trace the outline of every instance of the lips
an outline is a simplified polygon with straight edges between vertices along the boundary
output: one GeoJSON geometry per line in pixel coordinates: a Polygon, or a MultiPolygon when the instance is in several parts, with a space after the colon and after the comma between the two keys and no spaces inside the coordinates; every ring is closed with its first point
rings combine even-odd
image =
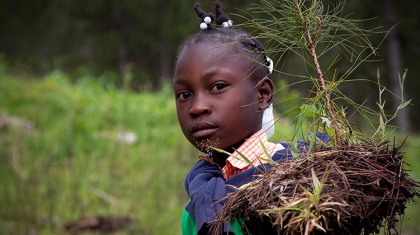
{"type": "Polygon", "coordinates": [[[211,135],[212,134],[217,131],[217,126],[215,126],[209,123],[205,122],[198,122],[193,125],[191,130],[192,134],[195,138],[199,138],[211,135]]]}

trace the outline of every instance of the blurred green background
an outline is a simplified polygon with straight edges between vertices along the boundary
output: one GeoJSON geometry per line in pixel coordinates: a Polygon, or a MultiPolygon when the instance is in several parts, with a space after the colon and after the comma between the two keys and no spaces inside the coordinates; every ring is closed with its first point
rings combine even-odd
{"type": "MultiPolygon", "coordinates": [[[[188,199],[183,184],[185,176],[197,159],[198,152],[184,138],[177,121],[171,82],[177,49],[186,38],[199,30],[199,22],[192,7],[195,1],[127,0],[116,1],[44,0],[32,1],[2,0],[0,11],[0,234],[69,234],[76,230],[66,231],[72,224],[85,218],[121,218],[132,221],[115,234],[180,234],[180,221],[184,207],[188,199]]],[[[420,68],[419,64],[420,46],[420,2],[405,0],[348,0],[345,11],[351,18],[372,20],[359,22],[364,29],[382,26],[379,31],[385,31],[397,24],[380,47],[379,56],[362,65],[351,75],[352,79],[376,80],[377,68],[381,74],[381,83],[397,94],[399,89],[395,84],[398,72],[408,68],[405,99],[412,99],[414,104],[401,113],[394,124],[401,127],[389,137],[400,143],[409,135],[404,148],[412,177],[420,180],[420,122],[420,111],[415,105],[419,103],[420,68]]],[[[374,106],[378,96],[377,85],[367,82],[347,83],[341,90],[357,102],[374,106]]],[[[285,88],[276,93],[276,101],[287,100],[276,105],[276,112],[281,113],[298,105],[307,94],[309,83],[285,88]]],[[[401,226],[403,234],[420,234],[420,206],[411,204],[401,226]]],[[[292,135],[295,126],[290,123],[298,110],[293,108],[276,124],[278,132],[272,141],[292,135]]],[[[247,0],[222,1],[224,12],[239,13],[258,2],[247,0]]],[[[289,73],[300,73],[305,70],[295,57],[289,57],[279,70],[289,73]]],[[[296,78],[275,74],[273,78],[277,89],[296,82],[296,78]]],[[[393,108],[393,97],[389,92],[384,98],[388,100],[386,108],[391,114],[393,108]]],[[[371,35],[372,42],[378,46],[384,37],[384,33],[371,35]]],[[[212,0],[200,1],[204,10],[212,11],[212,0]]],[[[240,17],[230,14],[235,24],[244,22],[240,17]]],[[[348,61],[341,60],[338,66],[346,69],[348,61]]],[[[362,120],[352,119],[357,123],[363,127],[362,120]]]]}

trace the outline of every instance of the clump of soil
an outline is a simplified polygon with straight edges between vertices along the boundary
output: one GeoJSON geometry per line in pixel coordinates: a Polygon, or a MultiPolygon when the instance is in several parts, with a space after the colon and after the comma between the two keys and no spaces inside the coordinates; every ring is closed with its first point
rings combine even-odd
{"type": "Polygon", "coordinates": [[[407,202],[413,202],[414,197],[419,195],[418,189],[420,184],[409,176],[404,169],[403,155],[398,148],[386,145],[378,146],[370,143],[359,145],[349,145],[326,147],[303,154],[299,160],[293,160],[278,164],[251,183],[243,186],[238,190],[228,196],[223,207],[219,212],[217,219],[212,225],[213,231],[217,231],[224,221],[231,221],[240,217],[244,223],[243,229],[245,233],[254,235],[261,234],[359,234],[369,234],[378,233],[381,228],[385,228],[385,233],[398,232],[396,228],[398,217],[404,214],[407,202]],[[324,176],[325,180],[318,201],[315,197],[316,191],[313,187],[317,177],[321,183],[324,176]]]}
{"type": "Polygon", "coordinates": [[[69,223],[65,225],[65,229],[72,234],[78,234],[82,232],[89,231],[96,231],[102,233],[112,233],[123,229],[132,222],[131,218],[127,217],[120,217],[102,216],[97,217],[90,217],[84,218],[76,222],[69,223]]]}

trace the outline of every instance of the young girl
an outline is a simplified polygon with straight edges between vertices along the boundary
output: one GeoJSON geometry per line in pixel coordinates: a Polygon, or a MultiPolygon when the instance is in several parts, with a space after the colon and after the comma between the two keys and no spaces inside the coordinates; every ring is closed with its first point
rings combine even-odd
{"type": "MultiPolygon", "coordinates": [[[[198,150],[209,154],[205,157],[200,156],[198,161],[188,174],[185,181],[185,187],[190,199],[185,209],[182,221],[182,234],[207,234],[209,230],[209,223],[215,219],[216,213],[222,206],[220,200],[238,187],[251,181],[258,172],[259,168],[255,167],[250,168],[249,164],[242,160],[238,152],[247,156],[254,166],[260,165],[260,156],[266,158],[262,143],[275,161],[282,161],[290,157],[286,152],[287,145],[278,143],[270,143],[266,140],[274,131],[274,126],[272,114],[273,84],[270,78],[272,67],[272,61],[265,55],[264,50],[260,43],[242,30],[231,28],[232,22],[220,9],[220,4],[216,0],[215,5],[216,14],[207,14],[200,9],[197,3],[195,7],[197,14],[203,21],[200,26],[202,30],[190,38],[180,47],[175,68],[174,87],[178,120],[185,136],[198,150]],[[222,149],[233,154],[235,157],[215,151],[211,147],[222,149]]],[[[239,223],[225,224],[222,233],[234,232],[241,235],[239,223]]]]}

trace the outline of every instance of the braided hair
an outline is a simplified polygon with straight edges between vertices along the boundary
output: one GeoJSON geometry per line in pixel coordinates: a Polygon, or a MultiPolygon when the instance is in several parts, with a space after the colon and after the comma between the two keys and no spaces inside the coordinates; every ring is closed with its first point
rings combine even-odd
{"type": "Polygon", "coordinates": [[[221,27],[224,22],[228,22],[230,20],[227,14],[220,10],[221,5],[218,0],[214,1],[216,16],[212,13],[207,13],[200,9],[200,4],[196,2],[194,8],[199,18],[204,21],[206,17],[211,17],[211,22],[215,22],[216,27],[211,27],[211,25],[207,28],[199,32],[187,39],[178,51],[178,56],[184,48],[200,43],[208,43],[226,45],[230,45],[234,52],[255,63],[255,70],[252,74],[252,78],[257,81],[259,81],[265,77],[270,77],[270,72],[268,67],[270,64],[261,44],[257,39],[253,38],[243,30],[230,28],[221,27]]]}

